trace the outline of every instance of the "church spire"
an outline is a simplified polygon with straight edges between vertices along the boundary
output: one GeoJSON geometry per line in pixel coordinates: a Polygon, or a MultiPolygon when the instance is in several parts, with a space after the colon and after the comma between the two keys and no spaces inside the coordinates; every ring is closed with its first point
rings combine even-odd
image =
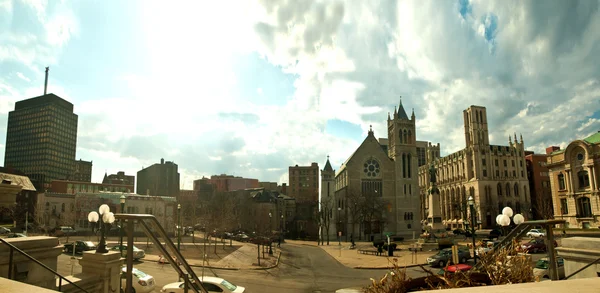
{"type": "Polygon", "coordinates": [[[327,155],[327,160],[323,171],[327,171],[332,172],[333,170],[329,160],[329,155],[327,155]]]}
{"type": "Polygon", "coordinates": [[[401,119],[405,120],[409,120],[405,110],[402,104],[402,98],[400,95],[400,102],[398,110],[398,118],[401,119]]]}

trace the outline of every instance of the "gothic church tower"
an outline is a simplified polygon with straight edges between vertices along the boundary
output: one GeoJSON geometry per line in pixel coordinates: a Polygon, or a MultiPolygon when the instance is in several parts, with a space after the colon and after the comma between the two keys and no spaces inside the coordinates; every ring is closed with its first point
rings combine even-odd
{"type": "Polygon", "coordinates": [[[396,218],[389,221],[395,223],[395,227],[389,227],[389,230],[395,229],[399,234],[412,236],[413,230],[417,235],[421,232],[420,221],[421,217],[420,212],[419,183],[418,185],[418,164],[416,138],[416,121],[413,109],[410,119],[406,113],[401,100],[398,109],[394,110],[393,118],[388,116],[388,138],[389,142],[388,155],[394,162],[395,170],[395,194],[391,205],[394,213],[390,213],[396,218]]]}

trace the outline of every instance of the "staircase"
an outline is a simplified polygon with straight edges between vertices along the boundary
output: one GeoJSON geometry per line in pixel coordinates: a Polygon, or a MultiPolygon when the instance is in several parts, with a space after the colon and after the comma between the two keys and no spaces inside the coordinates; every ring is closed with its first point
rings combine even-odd
{"type": "Polygon", "coordinates": [[[149,239],[151,239],[156,248],[159,249],[168,262],[178,273],[185,283],[185,293],[188,290],[198,293],[208,293],[196,274],[176,247],[156,218],[152,215],[146,214],[115,214],[115,219],[122,221],[126,221],[127,246],[126,261],[127,266],[126,273],[126,291],[124,287],[124,292],[131,292],[132,284],[133,252],[134,240],[133,236],[135,223],[139,224],[149,239]],[[164,246],[158,238],[161,237],[164,242],[164,246]]]}

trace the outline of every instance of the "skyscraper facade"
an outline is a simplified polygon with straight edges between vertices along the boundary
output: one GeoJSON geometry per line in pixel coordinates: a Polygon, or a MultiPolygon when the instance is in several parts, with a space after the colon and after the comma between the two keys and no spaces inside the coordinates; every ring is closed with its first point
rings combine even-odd
{"type": "Polygon", "coordinates": [[[49,187],[52,180],[67,178],[73,171],[76,153],[78,116],[73,113],[73,104],[51,93],[37,97],[16,102],[14,111],[9,112],[5,154],[4,162],[6,166],[20,170],[29,176],[38,190],[49,187]]]}
{"type": "Polygon", "coordinates": [[[136,192],[141,195],[162,196],[169,196],[174,197],[178,196],[180,188],[180,175],[178,171],[178,165],[170,161],[165,162],[162,158],[159,164],[154,164],[137,172],[137,185],[136,192]]]}

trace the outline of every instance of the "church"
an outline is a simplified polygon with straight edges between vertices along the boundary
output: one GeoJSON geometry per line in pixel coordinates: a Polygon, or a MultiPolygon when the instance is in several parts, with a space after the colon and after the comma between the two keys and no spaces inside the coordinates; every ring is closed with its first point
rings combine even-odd
{"type": "Polygon", "coordinates": [[[387,115],[388,137],[376,139],[373,129],[369,130],[367,136],[356,150],[340,167],[337,171],[333,170],[328,159],[322,172],[321,185],[321,203],[330,214],[329,231],[329,239],[336,241],[341,234],[341,240],[368,240],[384,238],[387,233],[407,239],[418,236],[421,232],[421,210],[419,194],[418,167],[424,164],[425,150],[419,148],[427,147],[427,143],[416,141],[416,122],[414,110],[409,118],[400,100],[399,107],[394,110],[393,116],[387,115]]]}

